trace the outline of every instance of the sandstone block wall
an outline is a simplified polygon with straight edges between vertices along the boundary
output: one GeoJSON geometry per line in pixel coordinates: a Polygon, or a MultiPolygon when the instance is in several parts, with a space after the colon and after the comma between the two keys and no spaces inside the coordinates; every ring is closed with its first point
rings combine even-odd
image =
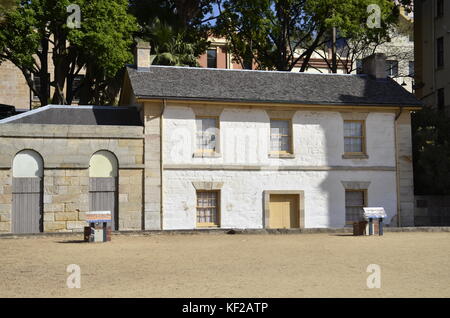
{"type": "Polygon", "coordinates": [[[30,107],[30,90],[23,75],[19,69],[15,65],[9,61],[5,61],[0,64],[0,104],[6,104],[15,106],[16,108],[27,109],[30,107]]]}
{"type": "Polygon", "coordinates": [[[0,232],[11,232],[11,219],[12,185],[11,172],[8,170],[0,170],[0,232]]]}
{"type": "Polygon", "coordinates": [[[157,230],[161,229],[161,191],[162,187],[161,156],[161,127],[162,123],[161,118],[163,107],[163,105],[159,103],[146,103],[144,106],[145,142],[145,179],[144,183],[145,201],[145,229],[150,230],[157,230]]]}
{"type": "Polygon", "coordinates": [[[398,187],[400,222],[399,226],[414,226],[414,189],[413,176],[412,145],[411,120],[409,112],[404,111],[397,120],[397,165],[399,186],[398,187]]]}
{"type": "Polygon", "coordinates": [[[44,163],[43,201],[43,225],[45,232],[62,232],[81,231],[85,225],[85,214],[89,209],[89,160],[94,153],[100,150],[107,150],[113,153],[117,157],[119,165],[118,180],[118,204],[119,230],[142,230],[143,200],[142,182],[143,178],[143,127],[89,126],[33,125],[25,124],[1,124],[0,129],[0,200],[0,232],[10,232],[12,215],[11,206],[12,163],[15,156],[20,150],[29,149],[34,150],[42,156],[44,163]]]}

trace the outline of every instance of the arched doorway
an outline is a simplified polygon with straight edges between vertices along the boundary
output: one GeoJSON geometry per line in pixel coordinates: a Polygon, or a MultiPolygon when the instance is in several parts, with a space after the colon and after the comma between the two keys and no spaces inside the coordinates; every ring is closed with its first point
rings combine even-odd
{"type": "Polygon", "coordinates": [[[12,233],[38,233],[43,231],[43,161],[41,156],[36,152],[32,150],[24,150],[17,153],[13,161],[12,206],[12,233]]]}
{"type": "Polygon", "coordinates": [[[89,188],[89,205],[90,211],[110,211],[112,218],[112,230],[118,230],[118,215],[117,211],[118,201],[117,185],[118,169],[118,164],[117,159],[114,154],[108,151],[102,151],[97,152],[91,157],[89,167],[89,175],[90,179],[89,188]]]}

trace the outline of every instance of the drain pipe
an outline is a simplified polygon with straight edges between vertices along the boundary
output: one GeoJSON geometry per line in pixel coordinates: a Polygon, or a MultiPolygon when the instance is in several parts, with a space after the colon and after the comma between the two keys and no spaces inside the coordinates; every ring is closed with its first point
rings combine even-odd
{"type": "Polygon", "coordinates": [[[399,162],[398,145],[397,140],[398,142],[398,135],[397,131],[398,127],[398,123],[397,122],[403,111],[403,107],[400,107],[400,111],[396,114],[394,122],[394,127],[395,157],[396,175],[396,179],[397,209],[397,226],[401,228],[401,215],[400,196],[400,183],[399,166],[399,162]]]}
{"type": "Polygon", "coordinates": [[[160,207],[160,227],[162,231],[163,229],[163,221],[164,213],[163,215],[164,205],[164,194],[163,179],[164,175],[163,154],[163,122],[164,124],[163,116],[166,106],[166,99],[163,99],[163,104],[160,116],[160,182],[161,186],[160,199],[161,200],[160,207]]]}

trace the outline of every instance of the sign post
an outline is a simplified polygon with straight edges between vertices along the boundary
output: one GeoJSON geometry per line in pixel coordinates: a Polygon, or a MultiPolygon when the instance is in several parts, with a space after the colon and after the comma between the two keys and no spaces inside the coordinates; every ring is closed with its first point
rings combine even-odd
{"type": "Polygon", "coordinates": [[[369,235],[374,235],[373,222],[374,219],[378,220],[378,233],[380,236],[383,235],[383,219],[387,216],[385,211],[383,207],[365,207],[364,210],[364,216],[369,222],[369,235]]]}
{"type": "Polygon", "coordinates": [[[88,242],[105,242],[111,240],[111,211],[91,211],[86,213],[86,222],[90,225],[84,228],[84,240],[88,242]]]}

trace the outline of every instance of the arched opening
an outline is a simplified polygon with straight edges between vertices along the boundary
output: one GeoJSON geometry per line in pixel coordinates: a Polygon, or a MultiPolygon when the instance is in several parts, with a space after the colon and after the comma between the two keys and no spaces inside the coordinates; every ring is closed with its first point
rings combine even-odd
{"type": "Polygon", "coordinates": [[[43,161],[41,156],[36,152],[32,150],[23,150],[16,154],[13,161],[12,206],[12,233],[38,233],[43,231],[43,161]]]}
{"type": "Polygon", "coordinates": [[[89,186],[89,203],[90,211],[111,211],[112,223],[111,225],[113,230],[118,230],[118,190],[117,182],[118,174],[118,161],[114,154],[108,151],[101,150],[97,152],[91,157],[89,165],[89,175],[90,179],[89,186]]]}

